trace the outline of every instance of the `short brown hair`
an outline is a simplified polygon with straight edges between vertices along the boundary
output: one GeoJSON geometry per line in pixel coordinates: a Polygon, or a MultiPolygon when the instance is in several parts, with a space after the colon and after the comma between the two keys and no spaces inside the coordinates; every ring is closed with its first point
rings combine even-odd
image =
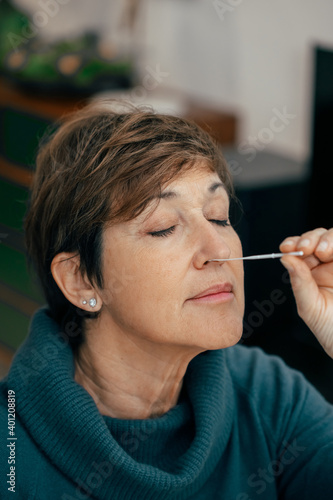
{"type": "Polygon", "coordinates": [[[25,221],[25,229],[27,250],[35,266],[53,317],[61,324],[69,319],[68,314],[76,315],[76,321],[81,323],[79,312],[65,298],[52,277],[50,267],[53,259],[59,252],[76,252],[80,258],[81,272],[99,287],[103,287],[101,267],[102,232],[104,225],[132,219],[144,210],[153,196],[157,196],[165,185],[183,171],[196,163],[204,161],[210,169],[218,174],[229,194],[233,194],[232,180],[228,168],[219,148],[209,134],[190,121],[177,117],[159,114],[147,108],[139,108],[110,100],[106,102],[92,104],[70,115],[41,147],[38,153],[29,209],[25,221]]]}

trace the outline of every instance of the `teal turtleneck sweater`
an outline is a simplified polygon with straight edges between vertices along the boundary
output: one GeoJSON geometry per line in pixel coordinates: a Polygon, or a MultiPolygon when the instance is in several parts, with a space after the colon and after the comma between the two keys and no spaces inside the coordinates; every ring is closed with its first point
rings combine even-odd
{"type": "Polygon", "coordinates": [[[0,412],[1,433],[0,460],[0,499],[15,498],[22,500],[164,500],[203,499],[220,500],[333,499],[333,408],[305,380],[302,375],[288,368],[278,358],[265,355],[260,349],[237,346],[201,354],[190,362],[184,381],[184,389],[177,405],[160,418],[143,420],[120,420],[101,415],[89,394],[75,382],[72,350],[65,335],[48,315],[46,308],[37,312],[32,322],[30,334],[16,355],[8,375],[0,384],[1,403],[0,412]],[[7,390],[14,391],[16,408],[15,439],[8,439],[7,390]],[[15,457],[15,493],[10,491],[8,459],[13,448],[15,457]]]}

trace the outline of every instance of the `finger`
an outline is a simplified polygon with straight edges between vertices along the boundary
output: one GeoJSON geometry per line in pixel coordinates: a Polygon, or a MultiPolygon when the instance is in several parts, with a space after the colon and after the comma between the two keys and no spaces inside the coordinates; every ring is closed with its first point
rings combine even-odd
{"type": "Polygon", "coordinates": [[[333,229],[330,229],[321,235],[314,250],[314,255],[322,262],[331,262],[333,259],[333,229]]]}
{"type": "Polygon", "coordinates": [[[310,255],[306,257],[303,257],[303,261],[307,264],[310,269],[311,270],[317,267],[322,262],[313,254],[310,255]]]}
{"type": "Polygon", "coordinates": [[[304,260],[308,265],[310,269],[312,269],[322,262],[331,262],[333,259],[333,229],[327,230],[323,228],[319,228],[312,231],[308,231],[300,236],[287,237],[280,245],[280,250],[285,252],[303,249],[304,254],[304,260]]]}
{"type": "Polygon", "coordinates": [[[297,248],[296,247],[298,240],[299,242],[300,236],[295,236],[291,237],[288,237],[279,245],[280,251],[285,252],[293,251],[297,248]]]}
{"type": "Polygon", "coordinates": [[[291,284],[297,305],[299,315],[304,319],[309,315],[310,315],[315,302],[315,299],[318,295],[318,288],[309,268],[305,261],[299,258],[290,256],[286,256],[281,259],[282,264],[285,266],[289,273],[291,284]]]}
{"type": "Polygon", "coordinates": [[[330,263],[321,263],[321,265],[312,270],[312,275],[314,279],[319,287],[324,287],[328,290],[331,290],[333,293],[333,262],[328,262],[330,263]]]}
{"type": "Polygon", "coordinates": [[[317,229],[303,233],[299,239],[296,246],[296,250],[302,250],[305,256],[308,256],[314,253],[314,251],[317,246],[323,235],[327,234],[327,230],[323,228],[317,228],[317,229]]]}
{"type": "Polygon", "coordinates": [[[286,238],[280,245],[281,251],[285,252],[297,250],[302,250],[305,256],[311,255],[315,249],[321,241],[328,237],[333,246],[333,232],[329,231],[324,228],[318,228],[306,232],[299,236],[294,236],[286,238]],[[328,232],[330,234],[327,236],[328,232]]]}

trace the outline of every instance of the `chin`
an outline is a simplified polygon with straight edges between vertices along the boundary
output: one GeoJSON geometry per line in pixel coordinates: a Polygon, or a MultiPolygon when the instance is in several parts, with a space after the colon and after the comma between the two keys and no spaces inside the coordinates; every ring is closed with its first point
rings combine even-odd
{"type": "Polygon", "coordinates": [[[242,336],[243,330],[243,318],[234,318],[229,321],[224,321],[217,329],[216,327],[212,330],[211,334],[207,336],[205,344],[206,344],[208,350],[223,349],[227,347],[231,347],[239,342],[242,336]]]}
{"type": "Polygon", "coordinates": [[[228,325],[224,324],[218,328],[211,328],[209,331],[209,325],[206,325],[204,332],[199,334],[201,339],[200,346],[206,350],[215,350],[230,347],[238,343],[242,336],[243,328],[243,324],[242,320],[235,320],[228,325]]]}
{"type": "Polygon", "coordinates": [[[226,334],[219,338],[211,342],[206,344],[205,348],[207,349],[205,350],[217,350],[227,348],[237,344],[240,340],[242,335],[241,333],[238,335],[230,335],[226,334]]]}

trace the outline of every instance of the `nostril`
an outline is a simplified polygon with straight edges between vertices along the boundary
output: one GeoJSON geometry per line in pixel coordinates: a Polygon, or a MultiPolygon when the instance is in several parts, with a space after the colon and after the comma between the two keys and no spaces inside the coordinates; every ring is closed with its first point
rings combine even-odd
{"type": "Polygon", "coordinates": [[[223,262],[211,259],[206,261],[205,261],[203,265],[205,266],[206,265],[211,262],[215,262],[220,265],[224,264],[223,263],[223,262]]]}

